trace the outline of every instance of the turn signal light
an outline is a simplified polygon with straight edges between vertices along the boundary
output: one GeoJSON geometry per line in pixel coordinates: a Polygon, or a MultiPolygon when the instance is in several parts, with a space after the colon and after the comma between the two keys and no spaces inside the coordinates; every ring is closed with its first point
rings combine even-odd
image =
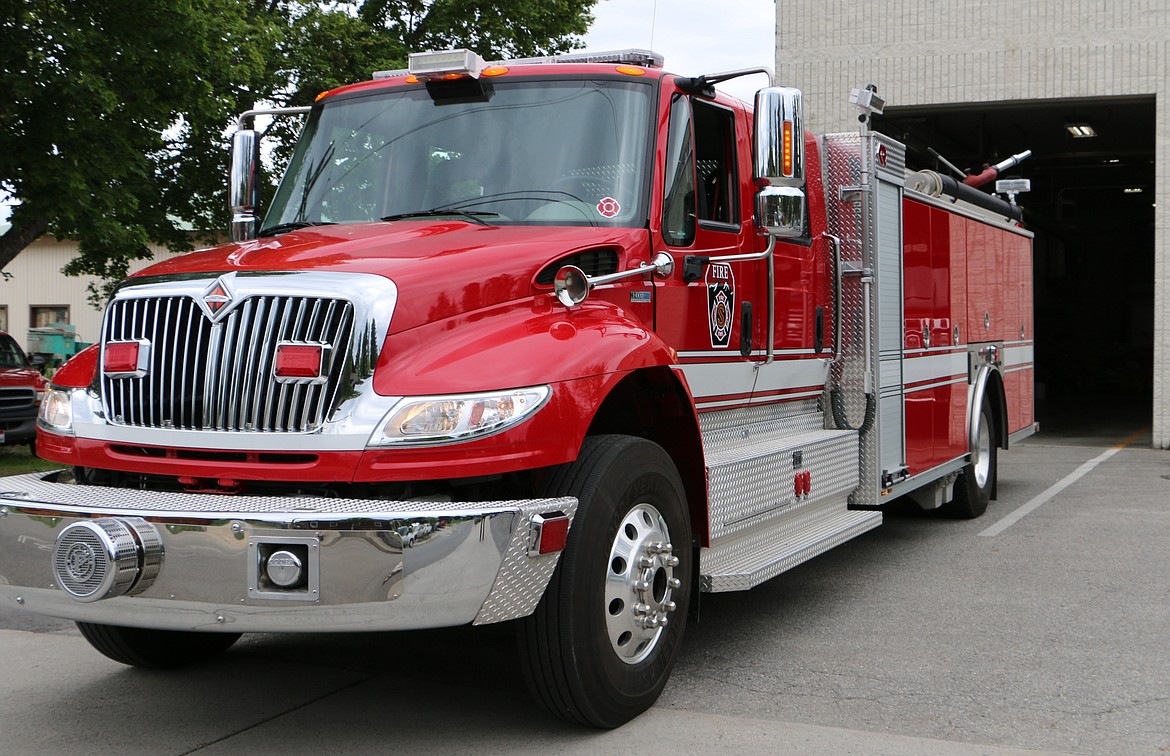
{"type": "Polygon", "coordinates": [[[793,151],[794,129],[794,125],[792,121],[784,121],[782,128],[782,172],[784,177],[789,178],[793,177],[794,173],[794,155],[793,151]]]}

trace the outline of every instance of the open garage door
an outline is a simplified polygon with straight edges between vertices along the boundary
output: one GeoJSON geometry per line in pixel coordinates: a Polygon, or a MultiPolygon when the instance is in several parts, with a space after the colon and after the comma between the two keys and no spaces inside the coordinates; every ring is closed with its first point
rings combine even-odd
{"type": "Polygon", "coordinates": [[[1031,180],[1031,192],[1019,195],[1027,226],[1035,232],[1035,294],[1037,414],[1042,430],[1059,431],[1060,427],[1149,422],[1153,397],[1155,107],[1153,96],[985,103],[979,105],[890,107],[874,121],[876,128],[908,144],[910,167],[949,171],[926,151],[931,147],[960,169],[974,172],[1029,148],[1035,154],[1004,176],[1031,180]]]}

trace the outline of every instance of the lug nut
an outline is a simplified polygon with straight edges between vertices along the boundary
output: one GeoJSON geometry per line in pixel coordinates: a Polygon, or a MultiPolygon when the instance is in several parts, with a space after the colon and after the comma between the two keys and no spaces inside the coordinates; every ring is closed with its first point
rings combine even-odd
{"type": "Polygon", "coordinates": [[[677,589],[681,587],[681,580],[673,577],[668,579],[667,584],[669,588],[673,589],[677,589]]]}
{"type": "Polygon", "coordinates": [[[672,601],[667,601],[662,606],[663,610],[669,613],[674,612],[677,608],[677,604],[672,601]]]}

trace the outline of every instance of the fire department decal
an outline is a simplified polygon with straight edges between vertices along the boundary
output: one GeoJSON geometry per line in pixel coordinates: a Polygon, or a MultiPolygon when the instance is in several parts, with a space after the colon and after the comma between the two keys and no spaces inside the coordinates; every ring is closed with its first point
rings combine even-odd
{"type": "Polygon", "coordinates": [[[709,324],[711,339],[711,347],[716,348],[725,348],[729,346],[732,327],[734,306],[734,276],[730,265],[723,263],[713,263],[708,266],[705,279],[707,291],[709,324]]]}
{"type": "Polygon", "coordinates": [[[597,212],[606,219],[615,217],[620,213],[621,209],[620,203],[613,197],[606,196],[599,201],[596,207],[597,212]]]}

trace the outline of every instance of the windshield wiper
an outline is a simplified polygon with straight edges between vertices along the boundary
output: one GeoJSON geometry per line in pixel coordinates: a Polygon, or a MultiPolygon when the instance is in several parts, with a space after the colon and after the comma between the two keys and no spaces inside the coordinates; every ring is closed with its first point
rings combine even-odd
{"type": "Polygon", "coordinates": [[[320,221],[293,221],[275,225],[261,230],[257,236],[264,237],[273,236],[279,234],[308,227],[327,225],[336,225],[332,222],[320,221]]]}
{"type": "Polygon", "coordinates": [[[382,217],[381,220],[385,222],[412,218],[427,217],[455,216],[485,226],[491,225],[482,218],[487,217],[498,217],[499,213],[480,211],[470,211],[452,208],[436,208],[434,209],[400,213],[382,217]]]}

